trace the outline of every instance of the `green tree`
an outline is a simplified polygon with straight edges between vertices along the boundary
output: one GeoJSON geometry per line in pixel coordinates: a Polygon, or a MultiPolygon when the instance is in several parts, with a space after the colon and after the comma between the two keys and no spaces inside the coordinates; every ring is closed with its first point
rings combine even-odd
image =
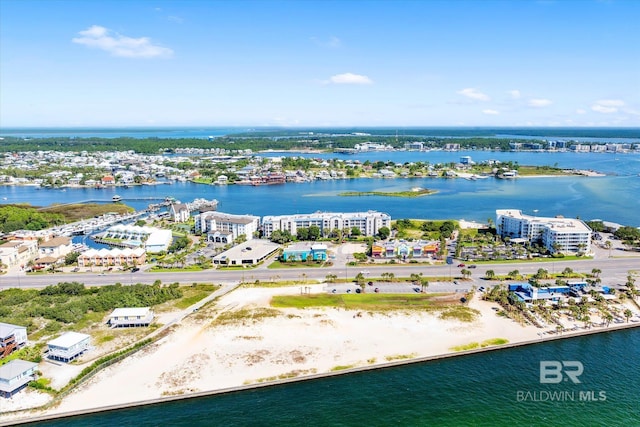
{"type": "Polygon", "coordinates": [[[378,231],[378,237],[382,240],[386,240],[390,235],[390,229],[387,227],[381,227],[378,231]]]}
{"type": "Polygon", "coordinates": [[[78,257],[80,256],[80,252],[69,252],[65,257],[65,264],[67,265],[71,265],[77,262],[78,257]]]}
{"type": "Polygon", "coordinates": [[[316,225],[311,225],[308,230],[308,239],[313,241],[318,240],[321,236],[321,232],[320,228],[316,225]]]}

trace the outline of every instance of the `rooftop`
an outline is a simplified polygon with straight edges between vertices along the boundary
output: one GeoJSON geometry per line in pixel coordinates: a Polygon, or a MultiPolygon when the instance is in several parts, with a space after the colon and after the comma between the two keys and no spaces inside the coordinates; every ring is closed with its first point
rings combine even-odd
{"type": "Polygon", "coordinates": [[[77,344],[90,337],[89,335],[81,333],[70,331],[72,332],[67,332],[56,339],[52,340],[46,344],[59,347],[67,348],[71,347],[77,344]]]}

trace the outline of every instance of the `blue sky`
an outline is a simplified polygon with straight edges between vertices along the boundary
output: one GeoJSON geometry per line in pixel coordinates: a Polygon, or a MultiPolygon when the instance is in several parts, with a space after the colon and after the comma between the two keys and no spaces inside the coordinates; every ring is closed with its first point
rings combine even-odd
{"type": "Polygon", "coordinates": [[[38,0],[0,0],[0,127],[141,126],[640,126],[640,0],[495,1],[268,1],[38,0]]]}

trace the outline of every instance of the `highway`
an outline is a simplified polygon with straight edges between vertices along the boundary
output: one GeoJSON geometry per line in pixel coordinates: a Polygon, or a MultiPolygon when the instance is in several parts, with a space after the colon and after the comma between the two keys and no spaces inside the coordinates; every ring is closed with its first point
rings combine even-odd
{"type": "MultiPolygon", "coordinates": [[[[366,278],[380,278],[383,273],[392,273],[397,277],[408,277],[414,273],[429,277],[442,277],[454,280],[462,278],[461,270],[455,263],[451,265],[440,265],[436,266],[409,264],[392,264],[357,266],[335,266],[324,268],[300,268],[268,269],[264,266],[242,270],[208,270],[196,272],[148,272],[140,271],[133,273],[125,272],[93,273],[63,273],[26,275],[22,273],[11,273],[0,277],[0,289],[13,288],[39,288],[65,281],[76,281],[89,286],[101,286],[119,283],[126,285],[138,283],[151,284],[158,280],[165,284],[176,282],[183,284],[190,284],[196,282],[205,282],[225,284],[241,282],[295,280],[308,284],[318,281],[325,281],[327,275],[332,274],[337,276],[339,280],[354,279],[358,273],[363,272],[366,278]]],[[[593,268],[601,269],[600,277],[604,286],[624,285],[627,275],[631,272],[640,273],[640,258],[619,258],[588,259],[572,261],[496,263],[486,264],[478,263],[476,268],[472,269],[471,281],[463,282],[481,285],[487,270],[493,270],[496,275],[504,275],[517,269],[521,274],[532,274],[542,267],[550,273],[559,273],[568,267],[576,272],[590,273],[593,268]]],[[[437,290],[430,286],[429,290],[437,290]]]]}

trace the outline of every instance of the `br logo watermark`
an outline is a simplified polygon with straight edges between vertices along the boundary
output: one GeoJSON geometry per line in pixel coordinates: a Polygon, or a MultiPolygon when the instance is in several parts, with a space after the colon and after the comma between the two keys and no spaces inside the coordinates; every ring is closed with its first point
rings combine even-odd
{"type": "Polygon", "coordinates": [[[585,371],[582,363],[578,361],[540,361],[540,384],[557,384],[570,379],[575,385],[581,383],[578,377],[585,371]]]}
{"type": "MultiPolygon", "coordinates": [[[[605,391],[586,390],[554,390],[549,388],[542,390],[520,390],[516,392],[517,401],[543,402],[547,401],[590,402],[604,401],[607,399],[605,391]]],[[[584,365],[579,361],[567,361],[548,360],[539,362],[539,384],[566,384],[577,385],[582,384],[580,377],[584,372],[584,365]]]]}

